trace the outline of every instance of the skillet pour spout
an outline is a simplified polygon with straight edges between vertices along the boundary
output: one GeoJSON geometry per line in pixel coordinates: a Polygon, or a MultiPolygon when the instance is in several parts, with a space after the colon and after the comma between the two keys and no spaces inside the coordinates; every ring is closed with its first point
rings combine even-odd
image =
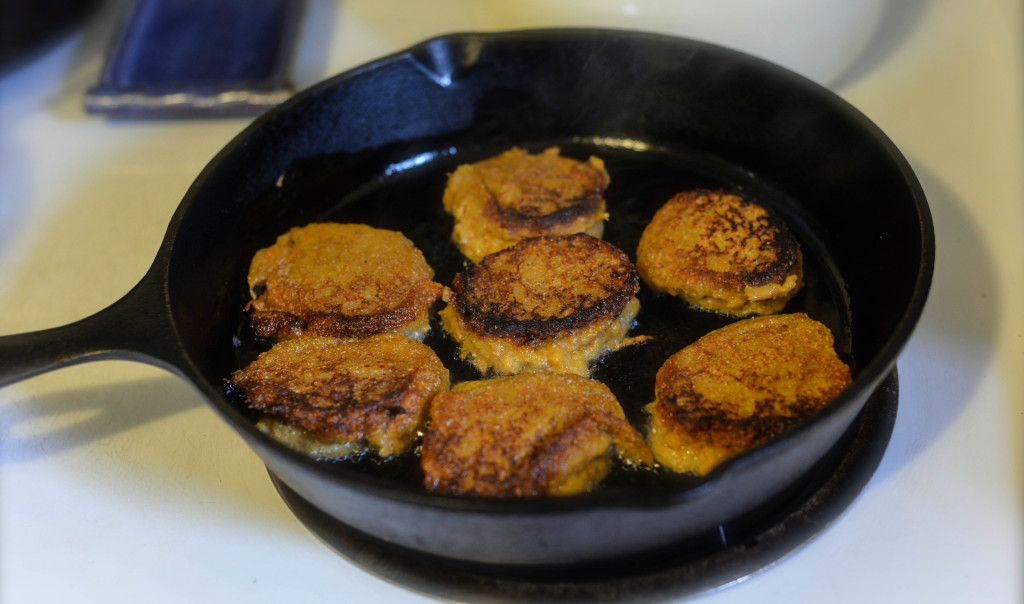
{"type": "MultiPolygon", "coordinates": [[[[326,516],[383,544],[455,562],[518,568],[567,568],[682,546],[807,490],[809,482],[825,476],[872,393],[891,372],[925,305],[934,263],[934,235],[925,196],[909,165],[895,146],[870,120],[831,92],[796,74],[742,53],[692,40],[624,31],[573,29],[448,35],[348,71],[302,92],[254,121],[212,160],[192,185],[175,213],[154,264],[138,286],[105,311],[67,327],[0,338],[0,386],[77,362],[117,358],[157,364],[189,381],[254,450],[278,482],[326,516]],[[601,156],[611,176],[605,238],[634,257],[639,233],[657,207],[682,188],[713,185],[754,194],[786,219],[804,246],[809,275],[806,293],[791,303],[827,323],[854,371],[853,384],[804,424],[720,466],[707,477],[646,485],[628,481],[573,498],[499,501],[443,496],[427,492],[412,478],[355,464],[316,462],[258,432],[247,412],[223,388],[224,380],[252,351],[244,313],[248,260],[288,228],[316,221],[362,222],[401,231],[421,248],[443,284],[464,268],[440,200],[448,172],[515,146],[535,152],[557,145],[566,156],[601,156]]],[[[631,422],[643,429],[643,405],[652,400],[654,372],[669,355],[725,320],[642,290],[636,333],[655,335],[650,343],[611,354],[594,373],[616,393],[631,422]]],[[[436,323],[427,344],[435,347],[457,381],[477,377],[458,358],[436,323]]]]}

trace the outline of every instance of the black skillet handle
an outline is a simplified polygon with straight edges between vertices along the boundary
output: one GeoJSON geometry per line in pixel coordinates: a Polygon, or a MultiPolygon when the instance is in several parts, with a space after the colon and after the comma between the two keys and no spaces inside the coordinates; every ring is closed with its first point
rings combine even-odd
{"type": "Polygon", "coordinates": [[[0,337],[0,387],[46,372],[82,362],[111,359],[134,360],[156,365],[178,372],[187,362],[176,336],[165,292],[163,275],[155,266],[152,270],[125,296],[104,310],[71,324],[44,330],[0,337]]]}

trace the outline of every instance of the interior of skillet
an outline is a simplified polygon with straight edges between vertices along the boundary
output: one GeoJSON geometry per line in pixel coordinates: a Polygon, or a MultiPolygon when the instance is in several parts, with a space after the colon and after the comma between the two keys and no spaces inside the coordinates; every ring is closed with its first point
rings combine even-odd
{"type": "MultiPolygon", "coordinates": [[[[584,161],[591,155],[602,158],[612,180],[605,194],[609,216],[603,239],[621,248],[633,261],[641,233],[657,209],[677,192],[698,188],[718,188],[738,192],[778,211],[791,226],[804,251],[804,286],[784,312],[804,312],[827,325],[836,336],[837,351],[851,364],[849,311],[842,282],[825,249],[796,203],[772,185],[733,165],[693,149],[656,147],[633,139],[574,139],[519,142],[519,146],[534,154],[554,145],[566,156],[584,161]]],[[[435,280],[449,286],[454,275],[470,266],[451,239],[453,220],[442,208],[441,199],[448,175],[459,165],[497,155],[507,148],[496,144],[432,149],[407,158],[398,153],[384,155],[399,159],[374,172],[379,176],[352,190],[348,185],[351,167],[359,164],[344,154],[332,154],[296,162],[284,176],[281,186],[265,192],[259,203],[293,205],[310,203],[328,210],[303,219],[366,224],[402,232],[416,244],[435,271],[435,280]]],[[[653,335],[653,340],[608,354],[595,365],[592,377],[609,386],[631,422],[643,435],[647,421],[642,407],[654,399],[655,373],[668,357],[705,334],[737,319],[692,307],[675,297],[658,293],[641,283],[638,295],[642,307],[631,335],[653,335]]],[[[354,467],[374,475],[418,485],[423,483],[416,452],[382,462],[372,454],[332,464],[343,470],[354,467]]],[[[424,342],[436,352],[450,372],[453,383],[486,377],[459,357],[458,345],[444,332],[435,312],[431,320],[431,331],[424,342]]],[[[617,468],[598,488],[674,486],[697,479],[679,476],[617,468]]],[[[253,335],[246,312],[238,312],[235,367],[243,367],[272,344],[253,335]]],[[[236,305],[240,310],[248,296],[244,279],[236,284],[240,293],[236,305]]],[[[281,230],[268,234],[263,244],[270,245],[281,230]]]]}
{"type": "MultiPolygon", "coordinates": [[[[886,347],[918,294],[923,250],[920,208],[894,151],[868,121],[833,96],[788,71],[741,54],[681,39],[617,32],[574,31],[453,36],[436,40],[325,82],[258,120],[215,158],[189,191],[169,232],[168,292],[182,343],[215,407],[237,424],[247,421],[239,403],[222,396],[223,379],[266,344],[251,340],[244,329],[245,277],[251,255],[291,227],[319,220],[362,222],[402,231],[422,249],[443,284],[465,266],[450,238],[451,222],[440,207],[445,178],[458,164],[481,159],[518,145],[535,153],[553,144],[577,159],[593,154],[605,160],[610,176],[606,238],[633,257],[641,229],[655,209],[680,189],[710,185],[742,190],[782,213],[804,247],[808,285],[785,311],[803,310],[833,328],[839,350],[854,366],[854,376],[886,347]]],[[[636,426],[643,422],[640,408],[652,398],[654,373],[668,355],[730,319],[689,308],[641,287],[641,312],[633,333],[655,335],[654,341],[610,354],[593,375],[609,385],[636,426]]],[[[404,489],[415,483],[416,462],[356,465],[359,474],[371,473],[404,489]]],[[[454,348],[436,323],[427,344],[435,347],[457,381],[478,376],[455,357],[454,348]]],[[[607,488],[651,488],[645,479],[618,474],[607,488]]],[[[322,464],[350,476],[352,464],[322,464]]]]}

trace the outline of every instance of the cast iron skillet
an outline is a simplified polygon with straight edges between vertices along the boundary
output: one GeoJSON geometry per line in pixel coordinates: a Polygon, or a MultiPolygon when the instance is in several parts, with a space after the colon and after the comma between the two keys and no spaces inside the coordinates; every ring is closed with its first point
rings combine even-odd
{"type": "MultiPolygon", "coordinates": [[[[130,293],[104,311],[67,327],[0,338],[1,385],[74,363],[103,359],[133,359],[165,367],[191,382],[256,452],[276,479],[331,517],[374,538],[445,560],[488,567],[549,569],[618,559],[685,544],[733,526],[799,491],[834,453],[872,391],[888,375],[922,311],[933,270],[934,238],[925,196],[903,156],[871,122],[836,96],[797,75],[755,58],[703,43],[655,35],[599,30],[547,30],[443,36],[330,79],[260,117],[212,160],[187,193],[173,218],[152,269],[130,293]],[[415,462],[325,463],[304,458],[262,435],[223,379],[264,345],[244,328],[245,276],[251,254],[291,226],[318,220],[360,221],[402,230],[422,248],[444,284],[465,264],[448,240],[451,224],[439,206],[445,177],[457,164],[489,156],[515,145],[535,152],[554,144],[573,157],[604,157],[612,177],[607,238],[632,255],[646,219],[673,193],[689,186],[723,186],[755,196],[782,213],[799,236],[808,258],[808,288],[786,311],[802,310],[828,323],[855,372],[852,385],[810,421],[722,466],[703,480],[620,471],[593,493],[562,499],[491,501],[428,494],[415,483],[415,462]]],[[[640,408],[653,394],[653,374],[667,355],[728,320],[643,289],[637,332],[655,336],[654,342],[615,353],[600,365],[594,377],[608,382],[634,422],[643,422],[640,408]]],[[[436,347],[457,380],[475,377],[436,327],[427,343],[436,347]]]]}

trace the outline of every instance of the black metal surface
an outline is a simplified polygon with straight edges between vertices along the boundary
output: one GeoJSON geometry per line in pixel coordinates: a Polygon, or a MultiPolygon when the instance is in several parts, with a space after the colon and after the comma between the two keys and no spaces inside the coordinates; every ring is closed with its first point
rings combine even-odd
{"type": "MultiPolygon", "coordinates": [[[[382,540],[426,554],[526,569],[592,565],[694,539],[798,492],[855,421],[868,398],[894,366],[922,311],[934,263],[934,240],[924,192],[898,150],[869,120],[832,93],[783,69],[742,54],[701,43],[655,35],[588,30],[449,35],[341,75],[299,95],[255,121],[211,161],[184,197],[142,291],[156,292],[164,308],[139,304],[135,311],[159,327],[170,321],[173,342],[141,343],[134,328],[104,338],[105,359],[118,354],[172,366],[205,394],[213,407],[250,444],[276,478],[331,518],[382,540]],[[223,380],[238,364],[237,335],[250,256],[290,226],[359,210],[380,225],[436,214],[445,167],[514,145],[536,146],[564,141],[613,155],[618,170],[632,161],[643,168],[634,195],[652,195],[638,206],[651,207],[659,185],[676,186],[694,175],[714,174],[763,193],[788,219],[815,257],[837,335],[855,365],[852,385],[810,421],[719,468],[706,478],[642,487],[627,485],[572,498],[519,501],[492,501],[434,495],[403,478],[366,471],[357,465],[317,463],[264,436],[222,388],[223,380]],[[404,177],[433,185],[403,189],[404,177]]],[[[601,379],[621,379],[619,396],[641,398],[647,362],[635,371],[598,369],[601,379]]],[[[628,248],[632,237],[611,209],[609,235],[628,248]]],[[[657,323],[663,339],[673,330],[670,322],[657,323]]],[[[612,183],[630,182],[629,173],[620,171],[612,183]]],[[[80,350],[78,360],[94,358],[80,350]]]]}
{"type": "Polygon", "coordinates": [[[550,569],[546,576],[523,576],[503,569],[454,564],[384,543],[344,525],[315,508],[271,474],[276,488],[297,518],[322,541],[352,563],[370,573],[408,589],[434,597],[456,601],[603,602],[648,602],[692,596],[735,584],[769,568],[825,531],[858,497],[880,463],[892,433],[898,406],[898,380],[895,369],[870,397],[848,436],[841,441],[839,450],[806,483],[806,488],[773,508],[728,527],[722,525],[701,539],[624,561],[617,560],[583,569],[550,569]]]}

